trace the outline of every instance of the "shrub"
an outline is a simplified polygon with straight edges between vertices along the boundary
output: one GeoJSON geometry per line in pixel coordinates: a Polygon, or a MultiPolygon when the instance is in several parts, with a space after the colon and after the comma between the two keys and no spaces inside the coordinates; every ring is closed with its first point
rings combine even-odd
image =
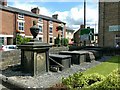
{"type": "Polygon", "coordinates": [[[68,39],[64,38],[63,38],[60,40],[58,36],[55,40],[55,45],[60,46],[60,45],[67,46],[68,44],[68,39]]]}
{"type": "Polygon", "coordinates": [[[68,87],[68,88],[72,89],[85,88],[86,88],[91,85],[97,82],[103,81],[105,78],[105,77],[96,73],[85,75],[84,75],[80,72],[78,73],[76,73],[71,76],[67,77],[69,78],[64,78],[62,79],[62,83],[68,87]]]}
{"type": "Polygon", "coordinates": [[[68,45],[68,39],[66,38],[62,38],[61,41],[61,45],[66,46],[68,45]]]}
{"type": "Polygon", "coordinates": [[[21,35],[17,35],[17,43],[18,45],[26,43],[30,41],[32,39],[23,37],[21,35]]]}
{"type": "Polygon", "coordinates": [[[58,46],[60,46],[60,40],[58,36],[55,40],[55,43],[54,44],[58,46]]]}
{"type": "Polygon", "coordinates": [[[97,90],[95,89],[100,90],[106,90],[115,89],[113,90],[118,89],[120,88],[120,71],[118,70],[116,70],[114,71],[106,77],[107,78],[103,81],[95,83],[87,87],[88,88],[92,90],[97,90]]]}
{"type": "Polygon", "coordinates": [[[91,90],[109,90],[113,89],[115,90],[120,88],[120,70],[115,70],[106,77],[105,77],[102,75],[96,73],[85,75],[84,76],[81,72],[77,73],[76,73],[72,75],[67,78],[63,78],[62,81],[62,83],[68,87],[69,88],[73,90],[73,89],[77,89],[78,90],[80,87],[82,90],[86,90],[86,88],[90,89],[91,90]]]}
{"type": "Polygon", "coordinates": [[[68,88],[72,89],[78,87],[82,87],[83,82],[81,76],[84,74],[80,72],[78,73],[74,73],[76,74],[71,75],[67,78],[62,78],[62,83],[68,87],[68,88]]]}
{"type": "Polygon", "coordinates": [[[93,74],[84,75],[82,78],[84,79],[86,83],[85,82],[85,86],[89,86],[97,82],[103,81],[105,78],[104,76],[97,73],[93,73],[93,74]]]}

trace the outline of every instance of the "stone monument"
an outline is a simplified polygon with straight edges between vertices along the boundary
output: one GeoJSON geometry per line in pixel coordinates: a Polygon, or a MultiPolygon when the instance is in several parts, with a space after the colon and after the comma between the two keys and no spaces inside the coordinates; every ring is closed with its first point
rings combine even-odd
{"type": "Polygon", "coordinates": [[[51,46],[49,44],[41,42],[38,40],[37,40],[36,36],[38,35],[39,31],[39,29],[36,25],[35,21],[33,21],[33,25],[30,29],[32,36],[33,34],[33,38],[34,39],[30,40],[30,42],[20,45],[18,45],[18,48],[21,49],[21,64],[22,72],[31,74],[32,76],[36,76],[36,75],[44,73],[49,71],[49,49],[51,46]]]}

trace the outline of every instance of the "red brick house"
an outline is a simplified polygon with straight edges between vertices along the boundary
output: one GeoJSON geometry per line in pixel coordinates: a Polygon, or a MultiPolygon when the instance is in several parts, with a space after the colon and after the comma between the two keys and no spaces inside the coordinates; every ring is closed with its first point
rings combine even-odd
{"type": "Polygon", "coordinates": [[[56,27],[60,25],[63,27],[63,31],[61,33],[62,37],[65,37],[65,32],[66,28],[65,27],[65,23],[57,19],[58,15],[56,14],[51,17],[46,16],[39,14],[40,12],[39,8],[33,8],[31,11],[31,12],[8,6],[7,7],[7,3],[6,0],[1,0],[0,3],[0,43],[5,45],[9,44],[13,44],[13,40],[14,41],[16,37],[16,33],[19,31],[21,36],[25,37],[32,38],[32,36],[30,32],[30,28],[33,24],[33,21],[36,20],[37,22],[37,24],[40,29],[40,31],[37,37],[38,37],[40,41],[52,44],[54,44],[54,39],[57,37],[58,33],[56,30],[56,27]]]}

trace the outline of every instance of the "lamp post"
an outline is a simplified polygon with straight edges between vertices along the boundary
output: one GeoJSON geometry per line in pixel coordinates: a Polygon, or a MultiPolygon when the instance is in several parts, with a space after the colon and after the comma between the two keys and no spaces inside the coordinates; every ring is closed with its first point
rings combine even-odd
{"type": "Polygon", "coordinates": [[[84,29],[86,26],[86,0],[84,0],[84,29]]]}

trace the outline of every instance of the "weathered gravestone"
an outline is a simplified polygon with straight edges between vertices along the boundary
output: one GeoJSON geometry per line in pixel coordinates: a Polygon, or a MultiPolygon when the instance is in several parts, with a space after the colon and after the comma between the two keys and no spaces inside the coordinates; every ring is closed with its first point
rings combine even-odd
{"type": "Polygon", "coordinates": [[[37,36],[39,32],[39,29],[34,23],[33,27],[30,28],[30,30],[33,36],[33,38],[30,42],[20,45],[18,45],[18,48],[21,49],[21,63],[22,71],[25,73],[29,73],[33,76],[36,75],[46,72],[50,71],[49,70],[49,49],[51,46],[49,44],[40,42],[40,41],[36,39],[36,35],[37,36]]]}

